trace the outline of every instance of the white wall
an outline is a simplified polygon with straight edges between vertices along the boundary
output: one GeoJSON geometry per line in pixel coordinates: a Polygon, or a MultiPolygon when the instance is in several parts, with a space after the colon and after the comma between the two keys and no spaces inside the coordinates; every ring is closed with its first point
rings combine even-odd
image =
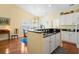
{"type": "Polygon", "coordinates": [[[43,17],[40,19],[40,24],[44,25],[46,29],[47,28],[52,28],[53,24],[51,19],[47,16],[43,17]]]}
{"type": "MultiPolygon", "coordinates": [[[[11,30],[10,31],[11,35],[16,27],[17,28],[19,29],[19,34],[22,34],[21,33],[21,28],[20,23],[21,25],[21,20],[25,19],[28,20],[33,20],[34,18],[34,16],[28,12],[25,11],[15,5],[12,5],[8,4],[10,5],[6,4],[8,5],[4,4],[6,5],[3,4],[1,5],[0,6],[0,17],[3,17],[10,18],[10,26],[9,27],[11,28],[7,28],[11,30]]],[[[0,29],[6,28],[8,26],[2,26],[4,27],[0,27],[0,29]]],[[[1,38],[0,38],[1,41],[3,39],[1,38]]],[[[8,37],[6,36],[5,36],[6,38],[8,37]]],[[[22,35],[20,35],[20,36],[21,36],[22,35]]],[[[3,38],[4,38],[4,37],[3,36],[3,38]]]]}

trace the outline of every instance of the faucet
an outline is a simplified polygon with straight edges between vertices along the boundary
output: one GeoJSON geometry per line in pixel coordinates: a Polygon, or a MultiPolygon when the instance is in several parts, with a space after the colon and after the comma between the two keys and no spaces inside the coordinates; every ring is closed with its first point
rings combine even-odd
{"type": "Polygon", "coordinates": [[[45,26],[44,25],[40,25],[41,30],[42,29],[45,29],[45,26]]]}
{"type": "Polygon", "coordinates": [[[43,31],[45,35],[46,30],[45,32],[45,26],[44,25],[40,25],[41,32],[42,31],[43,31]]]}

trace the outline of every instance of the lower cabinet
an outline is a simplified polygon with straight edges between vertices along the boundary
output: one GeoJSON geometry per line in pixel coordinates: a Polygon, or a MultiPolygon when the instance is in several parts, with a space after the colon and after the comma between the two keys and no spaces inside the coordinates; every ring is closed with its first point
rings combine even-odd
{"type": "Polygon", "coordinates": [[[50,52],[50,36],[46,37],[45,36],[44,43],[44,53],[49,54],[50,52]]]}
{"type": "Polygon", "coordinates": [[[50,53],[54,51],[56,48],[55,42],[56,44],[55,39],[56,41],[56,35],[52,35],[51,38],[50,49],[50,53]]]}
{"type": "Polygon", "coordinates": [[[44,43],[45,41],[44,46],[44,53],[52,53],[59,45],[60,47],[60,33],[55,33],[57,34],[54,34],[50,36],[46,37],[44,43]]]}
{"type": "Polygon", "coordinates": [[[62,41],[69,41],[69,32],[65,31],[62,31],[61,33],[61,37],[62,41]]]}
{"type": "Polygon", "coordinates": [[[56,34],[49,36],[50,37],[49,46],[49,51],[50,53],[54,51],[59,45],[60,47],[60,33],[56,33],[56,34]]]}
{"type": "Polygon", "coordinates": [[[43,37],[43,34],[41,33],[32,32],[28,32],[28,38],[27,49],[29,54],[49,54],[53,52],[60,44],[60,34],[59,33],[53,34],[47,37],[43,37]]]}
{"type": "Polygon", "coordinates": [[[76,37],[75,32],[69,32],[69,40],[71,43],[75,43],[76,45],[76,37]]]}
{"type": "Polygon", "coordinates": [[[55,42],[56,48],[61,45],[60,37],[60,33],[57,33],[56,36],[56,38],[55,42]]]}
{"type": "Polygon", "coordinates": [[[77,51],[78,53],[77,48],[79,48],[79,32],[71,31],[62,31],[62,40],[63,48],[67,50],[68,50],[69,53],[77,53],[77,51]]]}
{"type": "Polygon", "coordinates": [[[77,34],[77,39],[76,44],[77,42],[77,48],[79,48],[79,31],[77,34]]]}
{"type": "Polygon", "coordinates": [[[67,42],[76,43],[76,41],[77,41],[75,37],[76,37],[75,32],[63,31],[62,32],[61,36],[62,34],[62,40],[67,42]]]}

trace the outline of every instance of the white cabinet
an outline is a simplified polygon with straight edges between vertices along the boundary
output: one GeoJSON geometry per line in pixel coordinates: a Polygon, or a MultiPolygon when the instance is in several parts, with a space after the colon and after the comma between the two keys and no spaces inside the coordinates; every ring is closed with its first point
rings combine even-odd
{"type": "Polygon", "coordinates": [[[75,13],[73,20],[74,19],[73,23],[74,21],[74,24],[78,24],[79,26],[79,13],[75,13]]]}
{"type": "Polygon", "coordinates": [[[56,48],[61,45],[60,37],[60,33],[57,33],[56,36],[56,41],[55,39],[56,43],[54,44],[56,44],[56,48]]]}
{"type": "Polygon", "coordinates": [[[55,41],[56,37],[55,39],[56,35],[54,35],[46,37],[44,43],[45,41],[44,46],[45,44],[44,49],[44,53],[49,53],[53,52],[56,48],[55,49],[55,44],[56,42],[55,41]]]}
{"type": "Polygon", "coordinates": [[[67,31],[62,31],[62,35],[61,33],[62,37],[62,40],[65,41],[73,43],[76,43],[75,32],[67,31]]]}
{"type": "Polygon", "coordinates": [[[76,32],[74,38],[75,36],[75,41],[78,49],[79,47],[79,32],[76,32]]]}
{"type": "Polygon", "coordinates": [[[75,39],[76,35],[75,37],[75,32],[69,32],[69,41],[73,43],[76,43],[76,37],[75,39]]]}
{"type": "Polygon", "coordinates": [[[50,49],[51,47],[50,52],[53,52],[59,45],[60,47],[60,33],[57,33],[51,36],[51,38],[50,49]]]}
{"type": "Polygon", "coordinates": [[[60,33],[56,33],[58,34],[54,34],[45,38],[44,43],[45,41],[44,46],[44,53],[50,53],[54,51],[59,45],[60,47],[60,33]]]}
{"type": "Polygon", "coordinates": [[[63,31],[61,32],[62,38],[62,40],[65,41],[69,41],[69,32],[65,31],[63,31]]]}
{"type": "Polygon", "coordinates": [[[48,53],[49,55],[50,51],[50,36],[49,36],[45,38],[44,41],[44,53],[48,53]]]}
{"type": "Polygon", "coordinates": [[[61,16],[60,18],[59,25],[64,25],[65,19],[64,21],[64,16],[61,16]]]}
{"type": "Polygon", "coordinates": [[[65,33],[65,41],[70,41],[70,34],[67,30],[65,33]]]}
{"type": "Polygon", "coordinates": [[[60,18],[60,25],[74,25],[75,23],[76,16],[75,18],[75,15],[77,14],[69,14],[65,15],[62,15],[60,18]]]}
{"type": "Polygon", "coordinates": [[[56,35],[52,35],[51,38],[50,49],[51,47],[50,52],[50,53],[54,51],[56,48],[55,46],[57,45],[55,45],[56,41],[55,43],[56,37],[56,35]]]}
{"type": "Polygon", "coordinates": [[[77,32],[77,39],[76,44],[77,42],[77,48],[79,48],[79,32],[77,32]]]}

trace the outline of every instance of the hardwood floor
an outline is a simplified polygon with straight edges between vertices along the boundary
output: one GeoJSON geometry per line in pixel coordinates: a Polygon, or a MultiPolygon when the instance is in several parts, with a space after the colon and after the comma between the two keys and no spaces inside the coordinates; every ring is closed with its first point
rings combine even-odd
{"type": "Polygon", "coordinates": [[[0,41],[0,54],[27,54],[27,48],[24,44],[19,41],[21,40],[15,39],[11,40],[0,41]]]}
{"type": "Polygon", "coordinates": [[[76,44],[64,41],[62,42],[63,44],[63,48],[67,50],[69,54],[78,54],[78,50],[76,46],[76,44]]]}
{"type": "MultiPolygon", "coordinates": [[[[28,53],[27,48],[27,46],[26,46],[22,43],[19,41],[21,40],[15,39],[11,40],[8,40],[0,41],[0,54],[27,54],[28,53]]],[[[63,48],[68,51],[68,54],[77,54],[78,50],[79,49],[77,49],[75,44],[73,44],[66,42],[63,41],[62,44],[63,42],[63,48]]]]}

